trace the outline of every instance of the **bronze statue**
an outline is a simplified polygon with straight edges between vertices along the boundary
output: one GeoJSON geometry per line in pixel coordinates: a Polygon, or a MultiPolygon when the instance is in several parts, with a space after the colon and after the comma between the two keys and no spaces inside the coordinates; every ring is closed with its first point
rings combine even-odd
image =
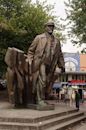
{"type": "Polygon", "coordinates": [[[49,20],[45,25],[45,33],[41,34],[36,36],[28,50],[28,59],[30,70],[30,74],[32,78],[32,90],[34,101],[33,103],[43,106],[45,106],[48,104],[45,101],[45,96],[47,87],[53,84],[53,80],[54,74],[56,67],[57,63],[60,69],[61,67],[62,72],[66,71],[65,70],[64,60],[59,39],[57,38],[53,35],[53,31],[55,26],[53,21],[49,20]]]}
{"type": "Polygon", "coordinates": [[[12,104],[14,104],[15,107],[26,107],[28,100],[27,102],[28,98],[28,89],[29,79],[28,75],[29,77],[28,63],[26,61],[26,56],[23,51],[20,50],[15,48],[8,48],[5,58],[5,61],[8,66],[6,75],[7,79],[7,86],[8,90],[9,100],[12,104]]]}
{"type": "Polygon", "coordinates": [[[61,49],[60,41],[53,35],[53,31],[55,26],[53,21],[49,20],[45,25],[45,32],[42,34],[36,36],[28,50],[28,54],[26,56],[23,51],[20,50],[13,47],[14,48],[8,48],[5,58],[5,61],[8,67],[7,70],[7,79],[8,87],[9,99],[15,106],[16,107],[22,107],[20,106],[27,107],[31,105],[29,104],[35,104],[38,106],[43,106],[43,108],[47,106],[47,103],[45,102],[47,89],[49,91],[48,87],[53,85],[54,80],[53,78],[57,63],[60,69],[61,67],[62,72],[66,71],[65,70],[64,60],[63,55],[61,49]]]}

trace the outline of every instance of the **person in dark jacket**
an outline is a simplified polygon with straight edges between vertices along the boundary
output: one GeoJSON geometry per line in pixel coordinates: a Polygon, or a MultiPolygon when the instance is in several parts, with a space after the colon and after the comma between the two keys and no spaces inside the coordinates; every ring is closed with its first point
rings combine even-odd
{"type": "Polygon", "coordinates": [[[79,110],[80,104],[80,95],[78,91],[76,89],[75,94],[75,101],[77,110],[79,110]]]}

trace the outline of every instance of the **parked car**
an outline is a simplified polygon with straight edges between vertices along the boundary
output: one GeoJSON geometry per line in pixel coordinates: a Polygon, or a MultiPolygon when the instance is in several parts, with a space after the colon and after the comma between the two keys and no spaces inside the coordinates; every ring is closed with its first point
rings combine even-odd
{"type": "Polygon", "coordinates": [[[3,90],[7,88],[7,80],[5,79],[6,80],[0,79],[0,90],[3,90]]]}

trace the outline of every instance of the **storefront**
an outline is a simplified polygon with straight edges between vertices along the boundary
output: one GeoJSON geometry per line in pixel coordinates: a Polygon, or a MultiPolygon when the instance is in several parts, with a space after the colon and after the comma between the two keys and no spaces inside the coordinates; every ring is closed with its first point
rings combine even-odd
{"type": "Polygon", "coordinates": [[[55,73],[55,75],[57,83],[55,84],[54,84],[53,88],[55,89],[59,88],[63,89],[67,88],[78,89],[80,93],[82,99],[82,93],[85,92],[86,92],[86,72],[68,72],[64,73],[60,73],[58,74],[57,72],[57,77],[55,73]]]}

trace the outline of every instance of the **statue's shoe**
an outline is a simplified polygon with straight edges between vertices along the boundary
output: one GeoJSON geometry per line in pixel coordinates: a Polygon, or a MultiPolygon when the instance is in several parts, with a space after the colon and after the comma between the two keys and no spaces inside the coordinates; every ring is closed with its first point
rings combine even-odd
{"type": "Polygon", "coordinates": [[[49,104],[44,101],[45,100],[40,100],[40,102],[39,100],[37,104],[41,106],[47,106],[49,104]]]}

